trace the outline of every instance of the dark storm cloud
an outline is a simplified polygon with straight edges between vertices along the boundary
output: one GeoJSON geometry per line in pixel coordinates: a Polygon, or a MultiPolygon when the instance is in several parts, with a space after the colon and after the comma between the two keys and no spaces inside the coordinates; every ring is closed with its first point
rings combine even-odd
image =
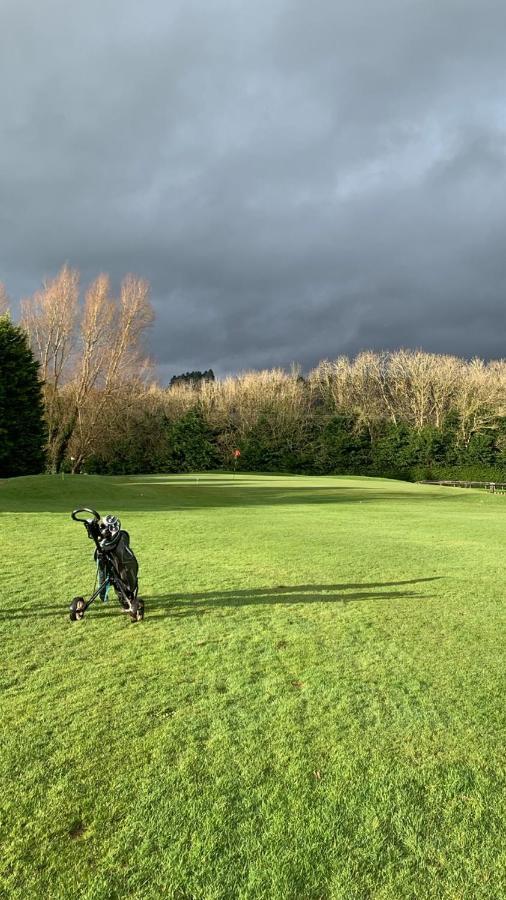
{"type": "Polygon", "coordinates": [[[150,344],[165,376],[185,369],[213,367],[217,372],[298,362],[307,368],[322,358],[364,349],[408,346],[487,357],[504,355],[506,256],[506,105],[504,101],[506,7],[499,2],[405,0],[298,2],[211,0],[172,2],[33,0],[3,0],[0,10],[0,276],[15,296],[32,290],[67,259],[88,278],[105,269],[117,280],[129,270],[149,278],[158,315],[150,344]]]}

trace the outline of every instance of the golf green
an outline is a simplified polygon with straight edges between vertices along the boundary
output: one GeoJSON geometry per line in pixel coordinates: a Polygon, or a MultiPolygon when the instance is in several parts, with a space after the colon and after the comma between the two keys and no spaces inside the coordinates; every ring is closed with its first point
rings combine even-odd
{"type": "Polygon", "coordinates": [[[0,482],[1,592],[0,896],[8,898],[230,900],[353,900],[395,898],[500,898],[506,892],[505,763],[505,652],[504,549],[506,497],[478,492],[416,485],[380,479],[203,474],[199,476],[69,477],[38,476],[0,482]],[[70,623],[67,606],[74,595],[91,592],[94,581],[93,546],[69,512],[80,504],[120,516],[140,563],[140,590],[146,605],[145,621],[132,625],[115,600],[93,604],[82,622],[70,623]]]}

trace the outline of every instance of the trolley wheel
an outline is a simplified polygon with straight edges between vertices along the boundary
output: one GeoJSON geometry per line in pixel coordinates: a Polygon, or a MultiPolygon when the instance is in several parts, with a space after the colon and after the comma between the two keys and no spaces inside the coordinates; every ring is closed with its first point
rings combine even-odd
{"type": "Polygon", "coordinates": [[[144,616],[144,601],[140,598],[138,598],[132,602],[130,610],[130,617],[133,622],[138,622],[143,620],[144,616]]]}
{"type": "Polygon", "coordinates": [[[85,602],[83,597],[75,597],[70,605],[70,621],[79,621],[83,619],[85,611],[85,602]]]}

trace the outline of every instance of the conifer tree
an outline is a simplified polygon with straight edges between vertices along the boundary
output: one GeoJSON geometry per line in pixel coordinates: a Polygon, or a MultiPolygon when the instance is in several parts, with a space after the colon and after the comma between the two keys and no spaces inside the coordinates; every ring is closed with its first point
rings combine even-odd
{"type": "Polygon", "coordinates": [[[43,470],[45,459],[44,447],[46,438],[41,384],[38,377],[39,366],[31,351],[25,331],[12,323],[8,315],[1,315],[0,320],[0,477],[35,474],[43,470]]]}

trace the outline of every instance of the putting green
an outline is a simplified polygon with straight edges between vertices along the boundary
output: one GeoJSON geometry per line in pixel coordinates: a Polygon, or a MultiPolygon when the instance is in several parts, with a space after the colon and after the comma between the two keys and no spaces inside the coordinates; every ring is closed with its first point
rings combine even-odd
{"type": "Polygon", "coordinates": [[[381,898],[499,898],[506,888],[504,805],[505,769],[505,655],[504,548],[506,497],[376,479],[203,474],[199,476],[35,477],[0,482],[1,594],[0,895],[10,898],[128,898],[311,900],[381,898]],[[81,624],[68,621],[68,601],[93,587],[92,544],[68,513],[79,504],[120,515],[140,562],[140,587],[146,603],[146,621],[132,625],[115,602],[92,606],[81,624]]]}

